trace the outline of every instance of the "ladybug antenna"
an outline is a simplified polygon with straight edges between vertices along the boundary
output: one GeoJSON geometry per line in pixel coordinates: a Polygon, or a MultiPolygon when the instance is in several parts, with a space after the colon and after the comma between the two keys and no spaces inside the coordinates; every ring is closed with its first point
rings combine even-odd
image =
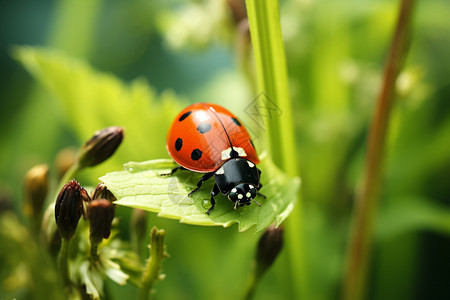
{"type": "Polygon", "coordinates": [[[260,208],[261,206],[261,204],[254,199],[252,199],[260,208]]]}
{"type": "MultiPolygon", "coordinates": [[[[214,108],[210,106],[209,108],[214,115],[215,115],[222,127],[224,131],[229,142],[230,146],[232,150],[233,151],[237,153],[236,151],[235,151],[230,138],[224,125],[221,119],[217,113],[214,109],[214,108]]],[[[237,154],[236,156],[238,156],[237,154]]]]}

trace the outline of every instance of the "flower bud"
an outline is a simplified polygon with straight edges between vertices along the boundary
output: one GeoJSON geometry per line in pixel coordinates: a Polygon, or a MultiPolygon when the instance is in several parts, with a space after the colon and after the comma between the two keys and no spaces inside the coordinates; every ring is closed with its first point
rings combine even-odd
{"type": "Polygon", "coordinates": [[[279,227],[275,229],[275,226],[269,226],[260,238],[258,243],[256,255],[256,260],[257,270],[259,274],[263,273],[272,265],[279,253],[282,247],[283,241],[283,229],[279,227]]]}
{"type": "Polygon", "coordinates": [[[109,202],[113,202],[117,200],[117,198],[111,193],[103,182],[100,182],[97,186],[92,197],[92,200],[99,199],[105,199],[111,201],[109,202]]]}
{"type": "Polygon", "coordinates": [[[83,214],[83,201],[89,202],[90,198],[86,190],[80,186],[79,182],[72,180],[65,184],[58,195],[55,206],[55,217],[58,228],[62,237],[68,239],[72,238],[75,232],[80,218],[83,214]]]}
{"type": "Polygon", "coordinates": [[[91,202],[89,208],[89,212],[88,216],[90,223],[90,236],[91,244],[97,245],[101,242],[103,238],[107,239],[109,237],[111,229],[111,225],[114,217],[114,206],[109,200],[103,199],[96,199],[91,202]]]}
{"type": "Polygon", "coordinates": [[[121,143],[123,138],[123,128],[116,126],[112,126],[99,130],[95,132],[93,137],[84,144],[81,150],[78,163],[80,168],[88,167],[97,165],[101,163],[110,157],[116,150],[121,143]]]}
{"type": "Polygon", "coordinates": [[[40,214],[47,195],[48,187],[48,176],[49,170],[48,166],[44,164],[45,165],[38,165],[29,170],[26,175],[25,182],[25,214],[31,217],[40,218],[40,214]]]}

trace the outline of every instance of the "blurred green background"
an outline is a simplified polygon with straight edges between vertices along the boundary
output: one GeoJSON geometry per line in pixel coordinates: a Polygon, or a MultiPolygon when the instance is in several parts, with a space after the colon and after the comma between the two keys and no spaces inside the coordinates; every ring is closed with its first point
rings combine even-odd
{"type": "MultiPolygon", "coordinates": [[[[259,93],[252,88],[252,63],[246,48],[245,30],[240,22],[245,13],[239,0],[208,1],[78,0],[1,1],[0,80],[0,195],[11,202],[14,209],[22,218],[22,193],[24,173],[36,164],[47,163],[54,169],[55,155],[66,146],[78,147],[97,129],[111,125],[126,127],[124,143],[114,158],[99,167],[82,173],[78,181],[87,186],[96,186],[98,177],[119,168],[125,162],[168,157],[163,140],[173,115],[186,104],[201,101],[215,102],[226,106],[246,122],[251,122],[243,110],[259,93]],[[16,49],[17,45],[41,46],[51,50],[16,49]],[[149,102],[130,108],[132,101],[149,102]]],[[[398,1],[288,0],[280,2],[281,21],[286,50],[292,98],[292,112],[295,120],[304,206],[304,222],[309,299],[337,299],[339,295],[354,195],[361,179],[368,126],[380,85],[383,67],[393,30],[398,1]]],[[[385,174],[367,299],[450,299],[450,99],[450,3],[446,0],[418,1],[415,13],[412,42],[405,67],[397,83],[398,98],[391,119],[385,162],[385,174]]],[[[149,223],[167,229],[167,249],[171,257],[164,262],[163,270],[167,277],[156,285],[157,298],[164,299],[227,299],[241,297],[250,271],[257,238],[252,232],[238,233],[235,225],[228,229],[191,226],[149,215],[149,223]]],[[[290,299],[298,297],[296,290],[298,279],[290,272],[288,256],[284,250],[255,293],[256,299],[290,299]]],[[[0,269],[0,298],[27,297],[27,285],[14,289],[6,284],[10,270],[0,269]]],[[[135,297],[136,291],[132,286],[120,287],[108,282],[111,298],[135,297]]],[[[131,209],[119,207],[116,212],[121,218],[121,237],[129,239],[128,226],[131,209]]]]}

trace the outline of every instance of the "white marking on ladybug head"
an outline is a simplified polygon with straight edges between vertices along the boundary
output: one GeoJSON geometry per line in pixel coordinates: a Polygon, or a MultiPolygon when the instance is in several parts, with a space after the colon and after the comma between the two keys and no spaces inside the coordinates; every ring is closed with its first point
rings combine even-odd
{"type": "Polygon", "coordinates": [[[255,187],[253,185],[249,185],[249,188],[252,189],[255,187]]]}
{"type": "Polygon", "coordinates": [[[237,188],[233,188],[231,191],[231,192],[236,193],[237,192],[237,188]]]}
{"type": "Polygon", "coordinates": [[[224,169],[225,168],[221,167],[216,171],[216,174],[220,175],[224,174],[224,169]]]}
{"type": "Polygon", "coordinates": [[[248,161],[247,161],[250,168],[253,168],[255,166],[252,162],[248,161]]]}
{"type": "Polygon", "coordinates": [[[244,157],[247,156],[247,155],[244,149],[240,147],[233,147],[233,149],[230,148],[232,147],[230,147],[225,150],[223,150],[221,154],[221,158],[222,160],[226,160],[230,158],[231,158],[231,154],[233,150],[238,153],[239,158],[240,157],[244,157]]]}
{"type": "Polygon", "coordinates": [[[249,192],[247,192],[246,195],[247,198],[250,198],[251,197],[251,193],[249,192]]]}
{"type": "Polygon", "coordinates": [[[243,195],[242,194],[238,194],[238,196],[237,196],[239,200],[243,199],[243,195]]]}
{"type": "Polygon", "coordinates": [[[247,156],[247,155],[244,149],[240,147],[233,147],[234,150],[238,152],[238,154],[240,157],[244,157],[247,156]]]}

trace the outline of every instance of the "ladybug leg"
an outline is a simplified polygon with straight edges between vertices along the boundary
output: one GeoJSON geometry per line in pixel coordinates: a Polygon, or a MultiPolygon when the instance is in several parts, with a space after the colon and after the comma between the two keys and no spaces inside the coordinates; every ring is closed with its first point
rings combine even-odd
{"type": "MultiPolygon", "coordinates": [[[[257,188],[258,192],[258,195],[262,196],[265,200],[267,198],[264,194],[260,193],[259,194],[259,190],[262,188],[263,184],[262,186],[261,182],[257,188]]],[[[258,170],[258,175],[261,176],[261,172],[262,173],[260,169],[256,169],[258,170]]]]}
{"type": "Polygon", "coordinates": [[[263,194],[258,191],[262,188],[262,186],[261,182],[257,188],[258,192],[258,195],[264,197],[262,198],[267,199],[267,197],[263,194]]]}
{"type": "Polygon", "coordinates": [[[207,174],[203,175],[199,182],[197,183],[197,187],[188,194],[188,196],[191,196],[201,188],[203,182],[211,178],[214,174],[214,172],[209,172],[211,173],[205,173],[207,174]]]}
{"type": "Polygon", "coordinates": [[[161,176],[171,176],[176,172],[179,170],[187,170],[187,169],[181,166],[176,166],[178,167],[173,168],[170,173],[166,173],[158,174],[161,176]]]}
{"type": "Polygon", "coordinates": [[[208,214],[208,216],[213,209],[214,209],[215,205],[215,201],[214,197],[218,195],[220,191],[217,185],[216,183],[211,191],[210,196],[211,194],[211,207],[207,210],[206,214],[208,214]]]}

